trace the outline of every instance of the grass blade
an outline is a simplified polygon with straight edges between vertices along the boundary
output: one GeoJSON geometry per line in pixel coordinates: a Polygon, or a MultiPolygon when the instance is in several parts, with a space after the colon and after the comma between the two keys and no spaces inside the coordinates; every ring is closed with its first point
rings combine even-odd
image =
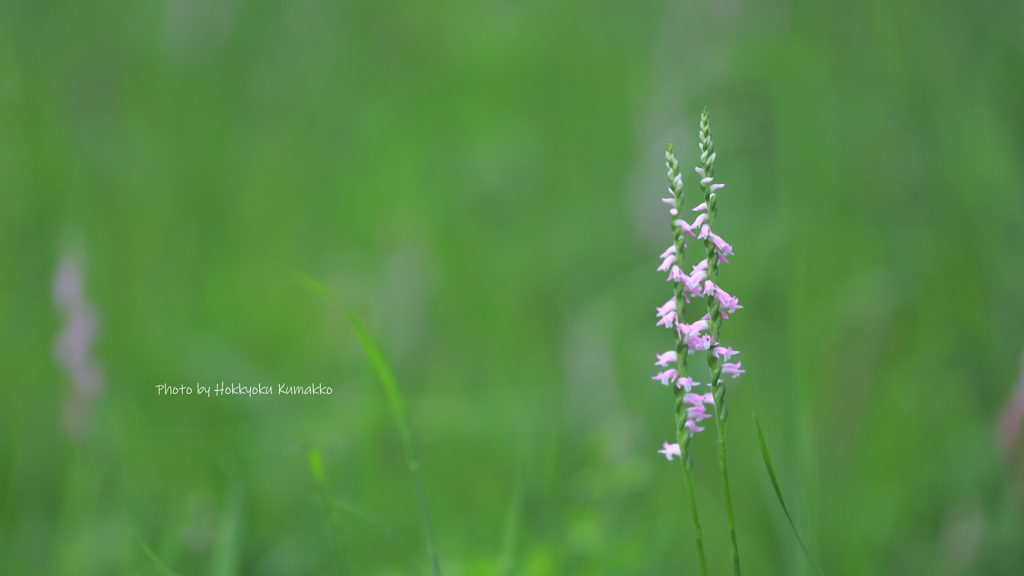
{"type": "Polygon", "coordinates": [[[310,447],[308,451],[308,456],[311,473],[320,495],[321,501],[327,515],[330,525],[338,558],[339,565],[343,565],[343,559],[340,532],[340,524],[335,507],[330,504],[331,500],[330,491],[328,486],[319,451],[315,448],[310,447]]]}
{"type": "Polygon", "coordinates": [[[209,576],[236,576],[239,572],[239,567],[241,559],[241,545],[243,521],[243,497],[241,488],[233,477],[230,481],[224,509],[220,518],[216,537],[211,551],[209,576]]]}
{"type": "Polygon", "coordinates": [[[764,437],[762,430],[755,414],[754,418],[761,450],[764,461],[778,500],[792,529],[793,533],[796,538],[808,561],[818,576],[824,576],[814,561],[809,551],[800,537],[783,497],[774,469],[770,455],[764,437]]]}
{"type": "Polygon", "coordinates": [[[164,563],[146,543],[138,534],[133,531],[131,533],[144,552],[154,564],[163,576],[181,576],[164,563]]]}
{"type": "Polygon", "coordinates": [[[526,478],[527,448],[522,448],[520,453],[513,493],[505,521],[497,572],[499,576],[509,576],[514,573],[517,539],[521,523],[522,510],[526,489],[525,476],[526,478]]]}
{"type": "Polygon", "coordinates": [[[434,576],[441,576],[440,565],[434,541],[422,482],[419,470],[419,464],[409,414],[391,371],[382,354],[356,315],[341,302],[330,289],[311,277],[296,271],[294,275],[300,284],[338,308],[342,311],[358,339],[385,392],[401,438],[407,462],[413,479],[428,555],[434,576]]]}

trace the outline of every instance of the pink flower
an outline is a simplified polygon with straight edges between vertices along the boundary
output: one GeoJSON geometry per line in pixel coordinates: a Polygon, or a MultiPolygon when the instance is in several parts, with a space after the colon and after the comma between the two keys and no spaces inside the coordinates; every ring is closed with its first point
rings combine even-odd
{"type": "Polygon", "coordinates": [[[684,395],[684,402],[688,403],[695,406],[707,403],[714,404],[713,394],[709,392],[708,393],[702,394],[688,393],[684,395]]]}
{"type": "Polygon", "coordinates": [[[673,350],[672,351],[668,351],[662,354],[657,354],[657,362],[654,364],[657,366],[667,366],[669,362],[678,362],[677,352],[673,350]]]}
{"type": "Polygon", "coordinates": [[[54,273],[52,288],[53,299],[56,306],[65,316],[66,322],[54,344],[54,353],[57,364],[69,375],[71,386],[64,403],[62,416],[67,434],[76,442],[88,437],[93,417],[93,407],[101,396],[104,388],[104,370],[95,355],[94,345],[99,329],[99,315],[85,293],[84,269],[81,255],[74,252],[67,252],[61,258],[54,273]]]}
{"type": "Polygon", "coordinates": [[[668,385],[671,383],[676,381],[677,377],[677,371],[674,369],[670,369],[660,372],[654,377],[651,379],[660,381],[664,385],[668,385]]]}
{"type": "Polygon", "coordinates": [[[691,324],[677,324],[677,333],[691,353],[697,350],[707,350],[710,345],[710,336],[701,333],[708,328],[708,321],[703,319],[691,324]]]}
{"type": "Polygon", "coordinates": [[[701,167],[696,165],[695,169],[696,173],[702,178],[704,178],[706,173],[705,174],[705,170],[701,167]]]}
{"type": "Polygon", "coordinates": [[[702,335],[693,335],[689,336],[684,340],[684,344],[688,349],[689,353],[691,354],[697,351],[705,351],[711,348],[711,336],[706,334],[702,335]]]}
{"type": "Polygon", "coordinates": [[[745,373],[745,370],[741,370],[741,362],[736,363],[724,363],[722,367],[722,374],[731,374],[735,379],[739,375],[745,373]]]}
{"type": "MultiPolygon", "coordinates": [[[[723,239],[717,235],[713,233],[709,233],[709,237],[718,249],[720,255],[733,255],[732,246],[726,243],[723,239]]],[[[705,236],[701,236],[702,238],[705,236]]],[[[702,233],[703,235],[703,228],[702,233]]]]}
{"type": "Polygon", "coordinates": [[[720,303],[723,310],[730,312],[734,312],[735,310],[743,308],[742,306],[738,304],[738,298],[730,295],[723,290],[717,287],[715,294],[720,303]]]}
{"type": "Polygon", "coordinates": [[[714,348],[713,353],[717,358],[724,358],[728,362],[732,356],[737,354],[740,352],[734,350],[730,347],[724,348],[719,346],[714,348]]]}
{"type": "Polygon", "coordinates": [[[683,232],[691,236],[694,236],[692,229],[694,226],[681,219],[674,220],[674,224],[680,228],[683,232]]]}
{"type": "Polygon", "coordinates": [[[706,202],[705,202],[692,209],[692,210],[696,212],[701,211],[707,211],[708,207],[706,202]]]}
{"type": "Polygon", "coordinates": [[[699,386],[701,383],[695,381],[689,377],[681,377],[676,382],[676,387],[685,389],[688,393],[695,386],[699,386]]]}
{"type": "Polygon", "coordinates": [[[671,265],[675,263],[676,259],[675,254],[671,254],[663,258],[664,259],[661,265],[657,269],[657,271],[664,271],[668,270],[671,265]]]}
{"type": "Polygon", "coordinates": [[[713,178],[709,177],[705,177],[701,179],[701,186],[704,187],[712,183],[713,182],[713,178]]]}
{"type": "Polygon", "coordinates": [[[696,228],[701,226],[707,221],[708,217],[707,213],[701,213],[694,221],[690,228],[696,228]]]}
{"type": "Polygon", "coordinates": [[[676,302],[675,297],[671,297],[663,306],[657,308],[657,317],[663,317],[669,313],[675,311],[676,307],[676,302]]]}
{"type": "Polygon", "coordinates": [[[699,404],[690,406],[687,410],[687,419],[698,421],[712,417],[707,413],[704,403],[699,404]]]}
{"type": "Polygon", "coordinates": [[[676,325],[676,313],[674,309],[663,315],[659,321],[657,322],[656,326],[660,326],[665,325],[668,329],[676,325]]]}
{"type": "Polygon", "coordinates": [[[687,420],[685,425],[690,431],[691,435],[692,435],[705,430],[705,428],[697,425],[693,420],[687,420]]]}
{"type": "Polygon", "coordinates": [[[682,270],[679,266],[673,265],[670,271],[669,275],[667,279],[669,281],[682,283],[686,284],[690,281],[689,277],[684,274],[682,270]]]}
{"type": "Polygon", "coordinates": [[[675,205],[675,199],[673,198],[664,198],[662,199],[663,203],[673,206],[675,205]]]}
{"type": "Polygon", "coordinates": [[[709,190],[713,193],[722,188],[726,185],[723,184],[712,184],[709,190]]]}
{"type": "Polygon", "coordinates": [[[679,332],[685,335],[696,334],[708,329],[708,318],[705,318],[691,324],[680,324],[678,327],[679,332]]]}
{"type": "Polygon", "coordinates": [[[664,454],[669,461],[671,461],[673,455],[681,457],[681,452],[679,444],[670,444],[666,442],[663,445],[663,449],[657,452],[664,454]]]}
{"type": "Polygon", "coordinates": [[[702,270],[697,272],[693,276],[689,277],[687,282],[684,285],[684,289],[692,295],[696,297],[702,296],[701,282],[707,278],[707,273],[702,270]]]}

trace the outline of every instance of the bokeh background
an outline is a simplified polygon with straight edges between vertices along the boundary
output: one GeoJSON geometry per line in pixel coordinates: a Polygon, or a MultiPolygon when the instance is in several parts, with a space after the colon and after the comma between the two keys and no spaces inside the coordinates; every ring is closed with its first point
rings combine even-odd
{"type": "MultiPolygon", "coordinates": [[[[654,354],[671,346],[653,312],[670,294],[656,259],[670,239],[663,205],[665,144],[673,139],[694,197],[698,113],[709,106],[723,189],[717,228],[736,248],[720,282],[746,306],[722,327],[748,372],[731,387],[729,450],[741,556],[749,575],[808,574],[762,465],[751,413],[760,418],[798,526],[828,575],[1010,575],[1024,572],[1024,485],[1012,405],[1024,340],[1024,4],[1007,2],[844,1],[588,2],[62,1],[6,0],[0,10],[0,573],[14,575],[149,574],[426,574],[428,567],[412,483],[386,399],[344,317],[295,281],[295,269],[323,281],[359,314],[389,360],[411,411],[443,573],[450,575],[653,575],[698,573],[681,472],[655,451],[674,434],[672,394],[652,380],[654,354]],[[328,384],[335,392],[327,397],[208,398],[157,396],[156,384],[328,384]],[[57,340],[72,320],[58,284],[61,261],[80,280],[77,354],[70,362],[57,340]],[[310,448],[320,452],[328,490],[319,490],[308,462],[310,448]],[[99,331],[88,347],[89,309],[99,331]]],[[[728,573],[728,543],[712,433],[696,441],[696,481],[712,575],[728,573]]]]}

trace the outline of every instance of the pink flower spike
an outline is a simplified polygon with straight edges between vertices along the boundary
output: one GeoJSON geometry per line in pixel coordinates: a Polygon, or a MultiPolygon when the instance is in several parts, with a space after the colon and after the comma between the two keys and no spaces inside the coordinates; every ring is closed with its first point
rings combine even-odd
{"type": "Polygon", "coordinates": [[[717,183],[711,185],[710,190],[713,193],[722,188],[726,185],[724,184],[717,183]]]}
{"type": "Polygon", "coordinates": [[[656,380],[660,381],[664,385],[668,385],[673,382],[677,379],[677,373],[675,369],[670,369],[658,373],[655,377],[652,377],[652,380],[656,380]]]}
{"type": "Polygon", "coordinates": [[[673,455],[681,457],[681,452],[679,444],[670,444],[666,442],[663,445],[663,449],[658,451],[666,456],[667,460],[671,461],[673,455]]]}
{"type": "Polygon", "coordinates": [[[707,211],[708,209],[706,202],[705,202],[692,209],[692,210],[696,212],[701,211],[707,211]]]}
{"type": "Polygon", "coordinates": [[[714,348],[713,353],[716,357],[720,358],[724,358],[727,363],[730,360],[732,356],[737,354],[740,352],[734,350],[730,347],[724,348],[719,346],[714,348]]]}
{"type": "Polygon", "coordinates": [[[714,179],[710,177],[706,177],[701,179],[701,186],[706,186],[712,183],[714,179]]]}
{"type": "Polygon", "coordinates": [[[665,257],[661,265],[657,269],[657,271],[665,271],[669,269],[676,260],[675,254],[671,254],[665,257]]]}
{"type": "Polygon", "coordinates": [[[717,286],[711,280],[707,280],[704,284],[703,295],[706,296],[715,293],[719,290],[717,286]]]}
{"type": "Polygon", "coordinates": [[[678,360],[676,351],[668,351],[662,354],[657,354],[657,362],[654,364],[657,366],[667,366],[669,362],[675,362],[678,360]]]}
{"type": "Polygon", "coordinates": [[[685,425],[690,431],[691,435],[705,430],[705,428],[696,425],[696,423],[692,420],[687,420],[685,425]]]}
{"type": "Polygon", "coordinates": [[[727,363],[723,364],[722,369],[722,374],[731,374],[735,378],[742,374],[746,371],[741,369],[741,362],[736,363],[727,363]]]}
{"type": "Polygon", "coordinates": [[[690,228],[696,228],[701,226],[707,221],[708,217],[707,213],[701,213],[694,221],[690,228]]]}
{"type": "Polygon", "coordinates": [[[696,165],[695,169],[696,173],[702,178],[706,177],[705,176],[705,170],[701,167],[696,165]]]}

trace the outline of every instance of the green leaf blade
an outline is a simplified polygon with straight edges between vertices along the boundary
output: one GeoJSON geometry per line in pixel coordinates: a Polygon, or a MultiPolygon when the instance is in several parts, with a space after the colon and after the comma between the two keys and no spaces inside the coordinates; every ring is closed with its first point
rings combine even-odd
{"type": "Polygon", "coordinates": [[[772,461],[760,424],[755,413],[754,418],[760,446],[765,465],[775,491],[778,500],[797,540],[808,561],[818,576],[824,576],[814,561],[809,551],[800,536],[783,497],[779,483],[777,479],[772,461]]]}

